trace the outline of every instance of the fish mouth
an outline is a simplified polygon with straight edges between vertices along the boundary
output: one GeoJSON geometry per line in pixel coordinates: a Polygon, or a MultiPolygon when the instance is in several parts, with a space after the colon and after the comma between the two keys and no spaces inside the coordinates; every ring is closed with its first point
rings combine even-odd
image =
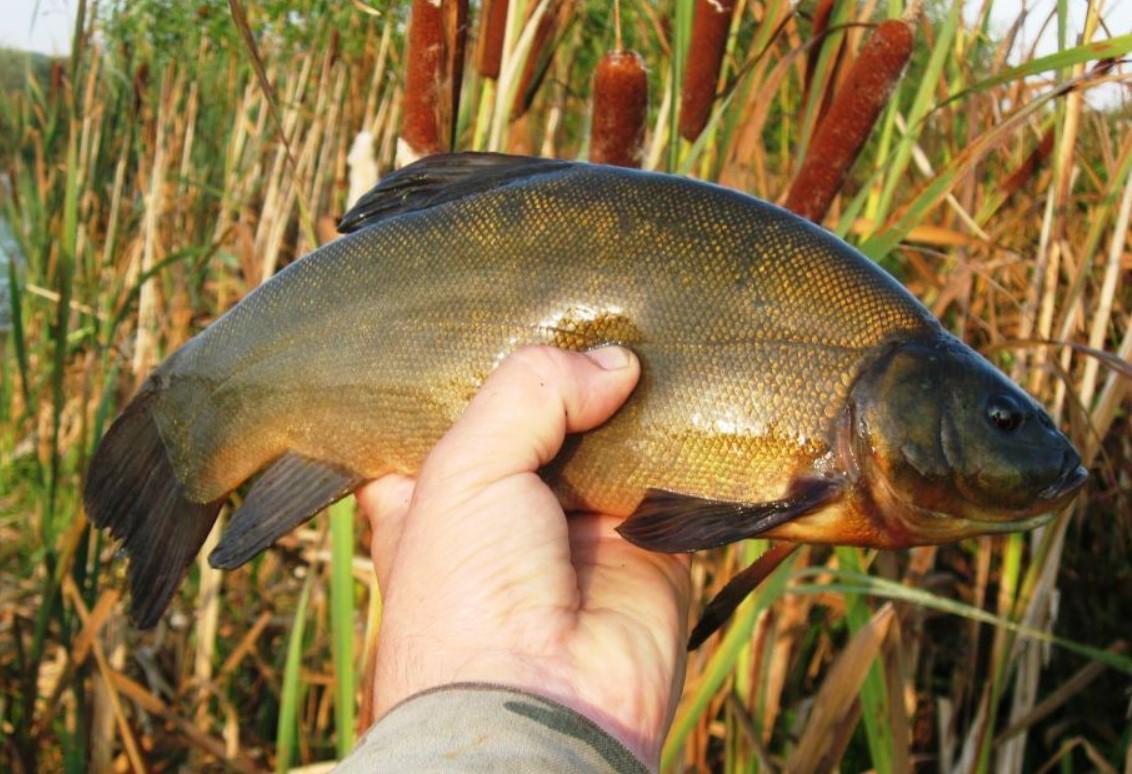
{"type": "Polygon", "coordinates": [[[1088,478],[1088,472],[1082,464],[1079,455],[1072,449],[1066,451],[1059,477],[1039,493],[1039,500],[1047,502],[1058,501],[1068,497],[1082,487],[1088,478]]]}

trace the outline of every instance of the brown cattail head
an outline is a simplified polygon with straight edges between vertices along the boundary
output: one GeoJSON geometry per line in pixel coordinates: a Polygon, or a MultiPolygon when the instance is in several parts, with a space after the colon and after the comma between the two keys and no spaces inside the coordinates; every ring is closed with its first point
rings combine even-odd
{"type": "Polygon", "coordinates": [[[715,96],[734,6],[734,0],[696,0],[690,43],[687,56],[681,102],[679,132],[687,141],[694,141],[706,126],[715,96]]]}
{"type": "Polygon", "coordinates": [[[911,27],[901,20],[888,20],[877,26],[850,70],[843,86],[817,128],[804,163],[793,183],[784,204],[795,213],[816,222],[823,220],[835,195],[839,192],[852,165],[898,80],[911,54],[914,35],[911,27]]]}
{"type": "Polygon", "coordinates": [[[591,132],[590,160],[594,162],[627,167],[640,167],[644,143],[647,102],[647,74],[641,57],[635,51],[614,51],[603,56],[596,69],[593,88],[593,118],[591,132]]]}
{"type": "Polygon", "coordinates": [[[458,108],[459,93],[462,77],[464,48],[466,36],[467,0],[414,0],[410,18],[401,136],[413,156],[420,156],[450,150],[458,108]]]}
{"type": "Polygon", "coordinates": [[[500,74],[502,54],[505,37],[509,0],[482,0],[477,48],[478,73],[485,78],[498,79],[500,74]]]}

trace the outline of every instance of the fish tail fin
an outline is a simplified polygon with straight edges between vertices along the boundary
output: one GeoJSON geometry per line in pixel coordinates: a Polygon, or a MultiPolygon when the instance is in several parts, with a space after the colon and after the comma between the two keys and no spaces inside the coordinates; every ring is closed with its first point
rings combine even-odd
{"type": "Polygon", "coordinates": [[[127,407],[102,439],[91,462],[83,494],[85,510],[92,523],[101,528],[108,528],[113,537],[120,540],[129,557],[128,578],[131,594],[130,616],[137,627],[150,628],[156,624],[200,549],[217,516],[225,498],[206,503],[195,503],[187,497],[183,485],[176,475],[152,412],[156,392],[147,386],[127,407]]]}

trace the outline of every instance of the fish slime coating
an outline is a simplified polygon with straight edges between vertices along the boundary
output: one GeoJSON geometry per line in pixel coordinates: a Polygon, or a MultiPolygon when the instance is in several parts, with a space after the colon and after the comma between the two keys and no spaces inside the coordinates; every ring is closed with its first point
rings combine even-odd
{"type": "Polygon", "coordinates": [[[393,472],[413,474],[503,356],[528,344],[547,344],[579,351],[615,342],[633,348],[643,371],[633,396],[607,424],[571,438],[542,474],[566,507],[625,515],[622,536],[650,550],[687,552],[753,537],[891,548],[1034,527],[1062,507],[1087,478],[1078,455],[1036,402],[950,333],[894,279],[837,237],[779,208],[729,189],[674,176],[594,165],[492,154],[452,154],[426,158],[387,177],[343,218],[344,236],[287,267],[159,365],[106,434],[91,463],[83,500],[93,522],[125,542],[135,623],[152,626],[164,610],[231,491],[259,474],[210,559],[216,567],[235,568],[362,482],[393,472]]]}

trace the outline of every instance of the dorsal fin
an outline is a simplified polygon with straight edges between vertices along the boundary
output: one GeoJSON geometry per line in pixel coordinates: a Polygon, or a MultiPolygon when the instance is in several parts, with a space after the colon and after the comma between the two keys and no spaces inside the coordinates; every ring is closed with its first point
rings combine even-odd
{"type": "Polygon", "coordinates": [[[469,152],[427,156],[385,177],[372,189],[360,198],[338,223],[340,233],[349,233],[395,216],[450,202],[537,175],[561,170],[571,166],[572,162],[506,154],[469,152]]]}

